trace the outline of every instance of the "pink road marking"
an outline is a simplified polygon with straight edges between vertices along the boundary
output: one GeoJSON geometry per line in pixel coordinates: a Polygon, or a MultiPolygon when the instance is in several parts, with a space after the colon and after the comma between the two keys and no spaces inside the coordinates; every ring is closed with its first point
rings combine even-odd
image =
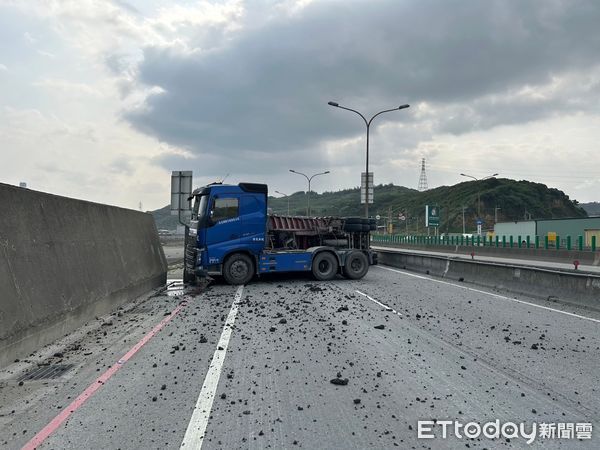
{"type": "Polygon", "coordinates": [[[91,384],[69,405],[65,408],[24,446],[21,450],[33,450],[43,443],[48,437],[58,429],[60,425],[64,422],[91,397],[99,389],[134,355],[168,323],[187,303],[184,301],[173,310],[169,315],[164,318],[120,359],[101,375],[91,384]]]}

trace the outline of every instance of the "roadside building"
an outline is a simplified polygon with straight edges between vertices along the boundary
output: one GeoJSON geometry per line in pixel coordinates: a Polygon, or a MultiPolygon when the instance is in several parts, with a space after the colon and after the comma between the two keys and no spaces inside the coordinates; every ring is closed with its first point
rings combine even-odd
{"type": "Polygon", "coordinates": [[[504,235],[509,242],[511,235],[514,242],[518,242],[519,238],[526,241],[529,236],[530,242],[534,242],[536,234],[536,221],[516,221],[512,222],[506,222],[496,223],[494,227],[494,234],[501,239],[504,235]]]}
{"type": "Polygon", "coordinates": [[[589,217],[587,218],[540,219],[529,221],[503,222],[495,224],[494,230],[494,234],[501,239],[504,235],[508,241],[512,235],[514,242],[518,242],[519,236],[523,242],[529,237],[530,241],[534,242],[535,236],[539,236],[543,240],[547,237],[550,244],[555,245],[557,237],[560,241],[561,248],[566,245],[567,238],[569,235],[574,243],[581,235],[584,239],[584,245],[587,247],[591,246],[592,236],[596,236],[596,242],[600,244],[600,217],[589,217]]]}
{"type": "Polygon", "coordinates": [[[600,217],[588,217],[590,218],[560,219],[537,220],[537,234],[542,237],[548,236],[550,241],[555,241],[557,236],[561,239],[561,247],[564,243],[568,235],[575,239],[579,236],[584,236],[584,245],[587,247],[591,246],[591,240],[592,236],[596,236],[596,242],[600,244],[600,217]]]}

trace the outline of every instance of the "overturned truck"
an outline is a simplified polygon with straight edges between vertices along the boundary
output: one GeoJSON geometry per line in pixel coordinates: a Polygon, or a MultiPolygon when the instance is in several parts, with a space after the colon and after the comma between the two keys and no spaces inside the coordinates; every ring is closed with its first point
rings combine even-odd
{"type": "Polygon", "coordinates": [[[317,280],[329,280],[340,274],[351,279],[360,279],[368,272],[369,266],[377,263],[377,254],[370,249],[370,232],[376,228],[375,219],[327,217],[307,217],[270,215],[267,211],[267,184],[241,183],[237,185],[213,184],[197,189],[192,193],[193,205],[191,222],[186,234],[184,274],[184,282],[194,282],[198,277],[223,276],[229,284],[246,284],[256,275],[277,272],[311,271],[317,280]]]}

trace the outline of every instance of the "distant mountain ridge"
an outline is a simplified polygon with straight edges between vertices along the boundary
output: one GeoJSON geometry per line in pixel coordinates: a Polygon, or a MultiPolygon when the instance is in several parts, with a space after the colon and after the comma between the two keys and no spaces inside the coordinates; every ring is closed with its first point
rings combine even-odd
{"type": "Polygon", "coordinates": [[[591,202],[587,203],[583,203],[579,204],[590,216],[600,216],[600,202],[591,202]]]}
{"type": "MultiPolygon", "coordinates": [[[[391,184],[375,186],[374,203],[369,208],[371,216],[380,216],[380,225],[384,224],[391,210],[392,221],[399,232],[416,232],[423,232],[425,205],[438,205],[441,211],[440,231],[445,232],[462,232],[462,218],[464,206],[466,232],[475,229],[478,209],[478,193],[481,200],[480,209],[485,228],[492,228],[496,216],[499,221],[512,221],[530,219],[577,217],[588,217],[588,212],[560,190],[538,183],[499,178],[492,178],[487,180],[463,182],[452,186],[443,186],[421,192],[417,190],[391,184]],[[399,213],[409,220],[399,221],[399,213]]],[[[364,206],[359,204],[360,196],[359,188],[320,193],[310,192],[311,216],[363,216],[364,206]]],[[[268,197],[269,207],[277,214],[287,214],[289,201],[289,214],[294,215],[307,215],[307,197],[305,192],[299,191],[287,197],[268,197]]],[[[153,212],[158,228],[175,229],[177,225],[177,217],[170,215],[169,205],[153,212]]]]}
{"type": "Polygon", "coordinates": [[[155,220],[156,226],[158,230],[164,229],[173,231],[177,229],[177,225],[179,225],[178,218],[177,216],[171,215],[170,205],[169,205],[151,212],[155,220]]]}

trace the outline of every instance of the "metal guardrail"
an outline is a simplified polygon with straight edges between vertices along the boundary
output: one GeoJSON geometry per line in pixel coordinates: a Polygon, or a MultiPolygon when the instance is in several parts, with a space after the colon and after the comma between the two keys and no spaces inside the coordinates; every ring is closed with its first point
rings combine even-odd
{"type": "Polygon", "coordinates": [[[542,238],[538,236],[532,241],[528,235],[523,239],[518,235],[516,242],[513,236],[497,236],[493,237],[473,236],[439,236],[387,234],[385,235],[371,234],[371,242],[385,244],[394,244],[450,246],[467,246],[505,248],[519,248],[569,250],[588,251],[595,252],[597,248],[596,243],[596,236],[591,236],[591,246],[585,246],[583,236],[577,236],[577,239],[572,239],[572,235],[565,238],[558,236],[552,242],[546,235],[542,238]]]}

